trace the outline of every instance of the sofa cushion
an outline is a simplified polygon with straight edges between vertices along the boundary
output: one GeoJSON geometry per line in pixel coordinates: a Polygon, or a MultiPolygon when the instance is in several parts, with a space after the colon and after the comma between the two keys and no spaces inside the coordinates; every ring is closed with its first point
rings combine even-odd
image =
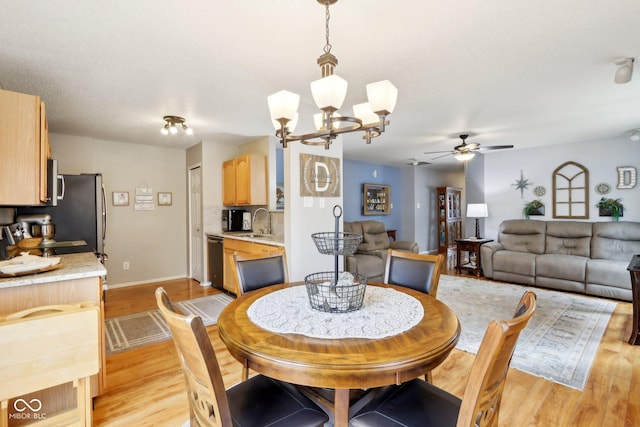
{"type": "Polygon", "coordinates": [[[640,254],[640,223],[634,222],[624,222],[597,222],[593,224],[593,237],[591,243],[591,258],[609,260],[624,261],[628,264],[634,254],[640,254]]]}
{"type": "Polygon", "coordinates": [[[495,253],[493,257],[493,268],[494,272],[502,271],[503,272],[515,273],[526,276],[535,276],[536,254],[503,250],[495,253]]]}
{"type": "Polygon", "coordinates": [[[543,254],[536,257],[536,265],[535,269],[537,277],[542,277],[562,279],[576,282],[580,282],[584,285],[586,274],[586,266],[589,258],[578,256],[562,254],[543,254]]]}
{"type": "Polygon", "coordinates": [[[548,221],[546,229],[546,239],[545,254],[558,254],[575,255],[585,257],[590,257],[590,246],[593,226],[590,222],[567,221],[548,221]]]}
{"type": "Polygon", "coordinates": [[[388,234],[387,236],[385,225],[381,222],[369,220],[367,221],[361,221],[360,223],[362,227],[363,235],[363,242],[358,248],[358,252],[373,252],[379,250],[387,250],[390,244],[388,234]]]}
{"type": "MultiPolygon", "coordinates": [[[[498,240],[503,245],[505,250],[519,252],[523,253],[540,254],[544,253],[545,247],[545,236],[546,224],[544,221],[532,220],[507,220],[502,222],[499,229],[498,240]]],[[[494,268],[498,269],[494,263],[494,268]]]]}
{"type": "Polygon", "coordinates": [[[616,261],[597,259],[592,259],[587,262],[586,279],[587,284],[598,284],[631,290],[631,280],[629,272],[627,271],[628,261],[616,261]]]}

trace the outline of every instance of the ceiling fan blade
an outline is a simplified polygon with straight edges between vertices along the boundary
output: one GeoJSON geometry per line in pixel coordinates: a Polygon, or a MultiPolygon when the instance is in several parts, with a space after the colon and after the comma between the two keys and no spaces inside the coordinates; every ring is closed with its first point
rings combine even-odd
{"type": "Polygon", "coordinates": [[[422,153],[424,154],[432,154],[447,153],[451,153],[451,150],[445,150],[443,151],[439,151],[427,152],[422,153]]]}
{"type": "Polygon", "coordinates": [[[451,155],[455,154],[457,153],[451,152],[447,152],[449,153],[445,154],[429,159],[431,160],[435,160],[451,155]]]}
{"type": "Polygon", "coordinates": [[[515,146],[513,145],[499,145],[497,146],[491,146],[481,147],[478,149],[483,150],[490,150],[503,149],[507,149],[512,148],[515,146]]]}

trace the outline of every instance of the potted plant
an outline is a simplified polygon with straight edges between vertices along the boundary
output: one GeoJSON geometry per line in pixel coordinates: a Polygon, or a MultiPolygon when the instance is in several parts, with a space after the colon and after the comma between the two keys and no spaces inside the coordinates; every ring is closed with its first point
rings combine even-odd
{"type": "Polygon", "coordinates": [[[595,206],[599,208],[599,216],[611,216],[613,221],[618,221],[621,216],[623,216],[623,205],[621,202],[621,198],[615,199],[610,198],[602,197],[598,203],[595,206]]]}
{"type": "Polygon", "coordinates": [[[544,204],[539,200],[532,200],[534,201],[526,202],[523,211],[524,218],[528,219],[532,215],[544,216],[544,204]]]}

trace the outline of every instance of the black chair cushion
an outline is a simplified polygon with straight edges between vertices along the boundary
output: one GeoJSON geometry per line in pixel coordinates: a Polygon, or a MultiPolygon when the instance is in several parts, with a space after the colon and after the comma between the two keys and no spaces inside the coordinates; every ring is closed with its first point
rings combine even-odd
{"type": "Polygon", "coordinates": [[[391,257],[390,262],[388,283],[407,287],[429,294],[430,292],[433,271],[437,264],[434,263],[418,260],[395,257],[391,257]]]}
{"type": "Polygon", "coordinates": [[[238,261],[237,265],[242,287],[244,292],[248,292],[268,286],[285,282],[285,274],[281,257],[268,257],[270,258],[248,260],[244,261],[238,261]]]}
{"type": "Polygon", "coordinates": [[[415,379],[399,386],[390,386],[366,405],[351,418],[350,423],[352,427],[446,427],[456,427],[461,400],[455,396],[421,379],[415,379]]]}
{"type": "Polygon", "coordinates": [[[293,426],[306,427],[323,426],[330,418],[322,411],[315,404],[292,385],[275,380],[261,375],[257,375],[227,390],[227,394],[234,427],[289,427],[293,426]]]}

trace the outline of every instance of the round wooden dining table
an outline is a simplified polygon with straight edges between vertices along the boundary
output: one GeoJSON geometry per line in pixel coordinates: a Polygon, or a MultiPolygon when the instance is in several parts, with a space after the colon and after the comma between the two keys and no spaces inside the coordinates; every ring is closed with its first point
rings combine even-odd
{"type": "Polygon", "coordinates": [[[368,285],[388,287],[416,298],[423,306],[424,314],[421,320],[412,328],[392,336],[376,339],[354,338],[327,339],[289,333],[285,334],[272,332],[256,325],[247,314],[249,307],[259,298],[286,287],[300,285],[299,283],[270,286],[242,295],[225,307],[218,319],[218,333],[231,354],[246,367],[266,376],[298,385],[335,390],[333,405],[335,426],[348,426],[350,389],[364,389],[402,383],[426,374],[445,360],[458,341],[460,333],[460,325],[456,314],[444,304],[431,296],[408,288],[378,283],[368,285]]]}

